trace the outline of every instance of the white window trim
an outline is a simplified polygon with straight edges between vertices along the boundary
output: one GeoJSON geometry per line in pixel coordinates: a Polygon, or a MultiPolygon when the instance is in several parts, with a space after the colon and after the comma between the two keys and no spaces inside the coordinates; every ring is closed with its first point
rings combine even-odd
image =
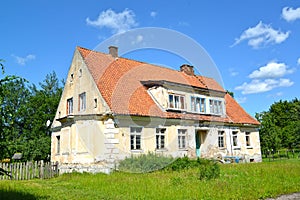
{"type": "Polygon", "coordinates": [[[171,110],[188,110],[186,109],[187,105],[185,104],[187,104],[186,99],[186,95],[184,94],[179,93],[175,92],[168,92],[168,109],[171,110]],[[175,105],[175,96],[179,96],[179,105],[178,107],[180,108],[176,108],[175,105]],[[170,105],[170,95],[173,95],[174,106],[172,108],[170,105]],[[180,99],[182,96],[184,99],[184,103],[183,108],[180,107],[182,107],[180,99]]]}
{"type": "Polygon", "coordinates": [[[224,99],[218,98],[207,98],[208,102],[207,100],[208,108],[208,110],[210,111],[206,112],[212,115],[216,115],[220,116],[224,115],[225,109],[224,99]],[[214,101],[221,102],[221,111],[219,113],[213,112],[212,111],[210,104],[211,101],[216,102],[214,101]]]}
{"type": "Polygon", "coordinates": [[[191,95],[190,96],[190,110],[192,113],[203,114],[207,113],[207,98],[205,96],[191,95]],[[199,112],[193,110],[192,108],[193,102],[192,103],[192,98],[196,98],[195,99],[197,98],[204,99],[204,110],[202,113],[199,109],[199,112]]]}
{"type": "Polygon", "coordinates": [[[169,130],[165,127],[158,127],[156,128],[155,129],[155,151],[167,151],[166,147],[167,145],[167,130],[169,130]],[[160,142],[159,146],[160,146],[158,149],[157,146],[156,136],[158,135],[164,135],[164,146],[165,147],[161,148],[161,138],[160,137],[160,142]],[[165,130],[164,134],[157,134],[157,129],[165,129],[165,130]]]}
{"type": "Polygon", "coordinates": [[[225,130],[218,130],[217,141],[217,145],[219,149],[226,149],[226,140],[225,142],[226,138],[226,134],[225,130]],[[222,133],[223,141],[223,147],[220,147],[219,144],[219,133],[221,133],[222,131],[223,135],[222,133]]]}
{"type": "Polygon", "coordinates": [[[178,143],[177,141],[178,147],[178,149],[181,150],[187,150],[188,144],[188,137],[187,139],[188,135],[188,129],[186,128],[178,128],[177,131],[177,135],[178,143]],[[179,144],[179,137],[182,136],[180,137],[185,136],[185,147],[180,147],[179,144]],[[185,134],[183,134],[179,135],[179,130],[185,130],[185,134]]]}
{"type": "Polygon", "coordinates": [[[130,151],[133,152],[142,152],[143,150],[142,136],[144,129],[144,127],[140,126],[130,126],[129,129],[129,138],[130,142],[129,140],[130,151]],[[131,135],[140,135],[140,149],[136,149],[136,139],[135,137],[135,141],[133,142],[135,142],[134,146],[135,148],[133,149],[131,149],[131,135]],[[140,128],[142,129],[140,133],[139,134],[135,132],[135,134],[132,134],[131,129],[132,128],[140,128]]]}

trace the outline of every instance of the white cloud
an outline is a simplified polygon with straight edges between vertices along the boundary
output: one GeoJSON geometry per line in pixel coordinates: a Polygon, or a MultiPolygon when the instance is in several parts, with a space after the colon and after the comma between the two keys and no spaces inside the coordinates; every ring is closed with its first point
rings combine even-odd
{"type": "Polygon", "coordinates": [[[150,14],[151,17],[155,18],[157,16],[157,12],[154,11],[153,10],[150,14]]]}
{"type": "Polygon", "coordinates": [[[282,10],[282,16],[286,21],[290,22],[295,20],[300,19],[300,7],[295,9],[294,9],[291,7],[284,7],[282,10]]]}
{"type": "Polygon", "coordinates": [[[298,58],[297,63],[297,65],[300,65],[300,58],[298,58]]]}
{"type": "Polygon", "coordinates": [[[249,78],[255,79],[268,78],[277,78],[282,77],[287,74],[293,73],[293,70],[287,68],[289,67],[284,63],[269,62],[266,66],[263,66],[259,68],[259,69],[252,72],[249,76],[249,78]]]}
{"type": "Polygon", "coordinates": [[[257,48],[271,44],[279,44],[283,42],[288,38],[290,33],[289,31],[284,33],[279,30],[277,30],[273,29],[270,25],[265,24],[260,21],[255,27],[251,27],[244,31],[239,38],[235,39],[235,43],[231,46],[234,46],[245,40],[248,40],[248,45],[252,46],[253,48],[257,48]]]}
{"type": "Polygon", "coordinates": [[[132,40],[131,44],[133,45],[141,43],[144,39],[143,35],[138,35],[132,40]]]}
{"type": "Polygon", "coordinates": [[[278,87],[289,87],[293,85],[294,83],[288,79],[281,78],[277,80],[275,79],[269,79],[261,80],[255,79],[253,80],[249,83],[244,83],[240,86],[235,87],[235,90],[241,90],[242,92],[242,94],[249,94],[266,92],[278,87]]]}
{"type": "Polygon", "coordinates": [[[133,11],[126,8],[123,12],[117,13],[111,9],[108,9],[108,10],[101,12],[96,20],[91,20],[87,17],[86,22],[88,25],[94,26],[99,28],[103,28],[104,27],[112,29],[112,33],[121,33],[125,32],[138,25],[136,21],[135,20],[135,15],[133,11]]]}
{"type": "Polygon", "coordinates": [[[28,55],[24,57],[20,57],[15,55],[11,55],[15,58],[15,60],[18,64],[23,66],[26,65],[27,62],[35,59],[36,57],[35,55],[31,54],[28,55]]]}
{"type": "Polygon", "coordinates": [[[239,104],[244,103],[248,100],[247,99],[246,97],[236,97],[235,99],[239,104]]]}

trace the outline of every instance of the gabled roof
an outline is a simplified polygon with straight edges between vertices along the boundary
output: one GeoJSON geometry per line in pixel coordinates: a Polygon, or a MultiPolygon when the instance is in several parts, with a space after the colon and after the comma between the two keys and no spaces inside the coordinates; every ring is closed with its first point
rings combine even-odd
{"type": "Polygon", "coordinates": [[[196,75],[190,76],[183,72],[178,71],[142,62],[119,57],[115,58],[109,54],[102,53],[86,49],[81,47],[76,47],[82,56],[101,94],[113,113],[121,115],[131,115],[144,116],[181,119],[193,119],[203,121],[211,121],[235,123],[260,124],[245,112],[232,98],[228,98],[227,94],[225,99],[229,99],[229,104],[227,110],[231,117],[221,117],[206,115],[191,114],[187,113],[167,112],[162,111],[147,92],[147,87],[141,82],[154,81],[160,81],[162,80],[192,87],[223,93],[225,94],[224,90],[214,79],[196,75]],[[239,112],[240,117],[236,117],[235,112],[236,108],[239,112]]]}

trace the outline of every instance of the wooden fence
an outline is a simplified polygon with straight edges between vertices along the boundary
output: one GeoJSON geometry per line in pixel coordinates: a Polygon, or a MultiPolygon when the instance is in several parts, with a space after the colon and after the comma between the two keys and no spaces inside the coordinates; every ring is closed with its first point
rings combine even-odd
{"type": "Polygon", "coordinates": [[[0,180],[28,180],[36,178],[45,179],[51,178],[58,175],[58,165],[50,162],[38,161],[34,161],[32,162],[27,162],[7,163],[0,163],[0,180]]]}
{"type": "Polygon", "coordinates": [[[283,159],[298,158],[299,160],[300,156],[300,149],[294,149],[290,150],[288,149],[284,149],[282,150],[278,150],[276,151],[270,150],[262,152],[262,157],[266,160],[270,160],[268,161],[279,159],[283,159]]]}

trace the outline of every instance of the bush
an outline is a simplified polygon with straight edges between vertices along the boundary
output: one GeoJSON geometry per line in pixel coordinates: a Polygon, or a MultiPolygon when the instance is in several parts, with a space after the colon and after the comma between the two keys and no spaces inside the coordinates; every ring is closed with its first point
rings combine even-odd
{"type": "Polygon", "coordinates": [[[189,159],[186,155],[185,157],[179,158],[178,158],[173,162],[165,168],[166,170],[179,171],[181,170],[193,168],[199,166],[199,159],[197,160],[193,160],[189,159]]]}
{"type": "Polygon", "coordinates": [[[218,178],[220,175],[220,168],[217,162],[210,160],[202,160],[198,163],[200,163],[199,168],[200,170],[199,175],[199,179],[202,180],[208,180],[218,178]]]}
{"type": "Polygon", "coordinates": [[[151,172],[157,170],[159,170],[170,164],[174,160],[172,157],[168,157],[151,153],[147,153],[149,154],[144,154],[137,156],[131,156],[130,158],[126,158],[122,161],[119,164],[118,169],[121,171],[136,173],[140,173],[151,172]]]}

